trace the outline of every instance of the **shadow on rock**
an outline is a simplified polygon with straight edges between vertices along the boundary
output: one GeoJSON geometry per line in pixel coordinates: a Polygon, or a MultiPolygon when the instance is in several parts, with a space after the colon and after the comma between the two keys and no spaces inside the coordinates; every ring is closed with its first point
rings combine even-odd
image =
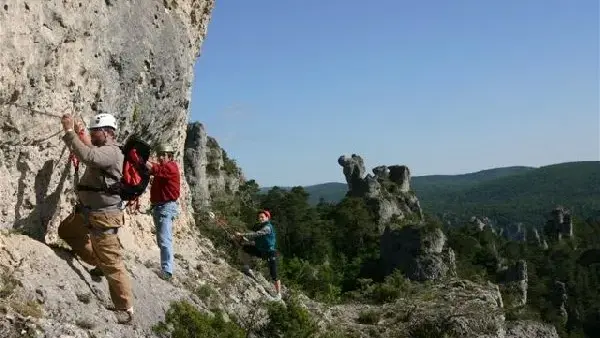
{"type": "Polygon", "coordinates": [[[90,271],[81,264],[74,253],[71,250],[52,244],[48,246],[55,252],[58,257],[65,261],[78,276],[82,281],[84,281],[91,291],[96,297],[99,301],[104,302],[103,298],[97,294],[96,288],[90,284],[88,280],[82,272],[82,269],[86,271],[94,282],[101,282],[102,278],[94,275],[90,273],[90,271]],[[74,261],[79,261],[80,269],[75,265],[74,261]]]}
{"type": "Polygon", "coordinates": [[[55,160],[47,160],[44,164],[41,170],[39,170],[35,177],[34,187],[36,194],[36,200],[31,212],[26,218],[21,218],[19,209],[24,205],[24,191],[25,189],[24,178],[29,167],[25,164],[19,166],[22,173],[19,183],[18,201],[15,207],[17,216],[14,225],[14,229],[23,233],[40,242],[45,242],[45,236],[48,230],[48,226],[57,211],[64,185],[68,177],[72,164],[67,165],[61,173],[60,179],[55,191],[47,195],[49,185],[54,168],[55,160]]]}

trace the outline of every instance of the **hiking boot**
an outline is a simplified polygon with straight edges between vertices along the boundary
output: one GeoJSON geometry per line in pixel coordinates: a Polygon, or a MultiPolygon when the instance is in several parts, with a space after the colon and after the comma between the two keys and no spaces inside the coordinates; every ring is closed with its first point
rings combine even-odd
{"type": "Polygon", "coordinates": [[[128,324],[132,322],[134,313],[133,308],[131,308],[127,310],[117,310],[116,314],[117,318],[117,322],[120,324],[128,324]]]}
{"type": "Polygon", "coordinates": [[[171,281],[173,278],[172,274],[164,271],[160,271],[158,274],[159,278],[160,278],[166,281],[171,281]]]}
{"type": "Polygon", "coordinates": [[[95,267],[89,271],[90,275],[96,277],[103,277],[104,275],[103,271],[99,268],[97,267],[95,267]]]}

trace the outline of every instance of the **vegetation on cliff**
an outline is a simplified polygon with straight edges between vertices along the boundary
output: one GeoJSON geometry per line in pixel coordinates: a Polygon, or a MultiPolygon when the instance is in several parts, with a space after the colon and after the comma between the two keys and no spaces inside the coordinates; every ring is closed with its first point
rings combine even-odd
{"type": "MultiPolygon", "coordinates": [[[[398,271],[387,277],[383,276],[379,267],[379,252],[380,238],[373,214],[362,199],[346,197],[336,204],[323,202],[311,206],[308,193],[302,186],[289,189],[274,188],[263,194],[254,181],[248,181],[235,196],[220,204],[220,211],[241,228],[244,223],[253,224],[257,207],[266,208],[272,211],[277,232],[282,280],[290,287],[300,290],[313,299],[330,304],[357,302],[365,304],[379,304],[392,302],[401,297],[406,297],[424,284],[409,281],[398,271]]],[[[482,231],[474,228],[468,224],[444,230],[451,246],[456,252],[456,262],[459,277],[479,282],[491,281],[497,283],[503,283],[497,268],[501,265],[509,265],[519,260],[524,260],[528,263],[529,280],[527,305],[523,307],[513,305],[509,294],[503,291],[508,319],[534,319],[554,324],[563,337],[582,337],[600,326],[599,307],[600,271],[596,265],[584,266],[576,264],[577,257],[588,248],[600,247],[600,225],[597,221],[576,219],[574,224],[576,237],[558,242],[551,242],[547,251],[535,241],[523,242],[511,241],[494,233],[488,228],[482,231]],[[575,313],[566,321],[558,315],[560,309],[553,300],[555,296],[553,286],[556,281],[563,281],[567,286],[569,311],[575,313]]],[[[426,222],[430,228],[442,228],[441,222],[434,217],[426,216],[426,222]]],[[[365,312],[363,320],[368,321],[371,316],[365,312]]]]}

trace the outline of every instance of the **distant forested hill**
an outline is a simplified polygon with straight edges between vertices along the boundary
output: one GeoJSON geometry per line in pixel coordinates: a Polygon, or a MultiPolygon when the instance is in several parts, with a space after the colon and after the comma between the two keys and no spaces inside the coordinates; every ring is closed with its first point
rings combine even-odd
{"type": "MultiPolygon", "coordinates": [[[[584,217],[600,214],[600,161],[562,163],[536,168],[522,166],[498,168],[460,175],[446,175],[414,176],[411,181],[411,186],[419,198],[426,213],[434,214],[451,213],[459,216],[484,215],[504,222],[519,221],[537,223],[543,220],[543,215],[552,209],[555,205],[560,204],[572,210],[575,216],[584,217]]],[[[310,202],[316,204],[321,198],[329,202],[337,202],[343,198],[347,190],[346,183],[331,182],[303,187],[310,195],[310,202]]],[[[263,193],[271,188],[262,188],[263,193]]]]}

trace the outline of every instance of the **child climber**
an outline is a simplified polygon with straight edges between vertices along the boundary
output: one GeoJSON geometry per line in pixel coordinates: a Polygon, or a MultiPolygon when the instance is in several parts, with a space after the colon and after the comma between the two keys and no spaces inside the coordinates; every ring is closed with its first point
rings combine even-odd
{"type": "Polygon", "coordinates": [[[244,233],[236,232],[234,236],[237,239],[246,239],[242,245],[242,260],[244,264],[243,272],[253,277],[253,274],[250,268],[250,264],[251,256],[258,257],[268,261],[270,275],[277,293],[274,299],[281,300],[281,285],[280,281],[277,277],[276,246],[276,235],[275,230],[270,221],[271,216],[268,210],[262,210],[258,212],[258,219],[259,223],[252,229],[255,231],[244,233]]]}

